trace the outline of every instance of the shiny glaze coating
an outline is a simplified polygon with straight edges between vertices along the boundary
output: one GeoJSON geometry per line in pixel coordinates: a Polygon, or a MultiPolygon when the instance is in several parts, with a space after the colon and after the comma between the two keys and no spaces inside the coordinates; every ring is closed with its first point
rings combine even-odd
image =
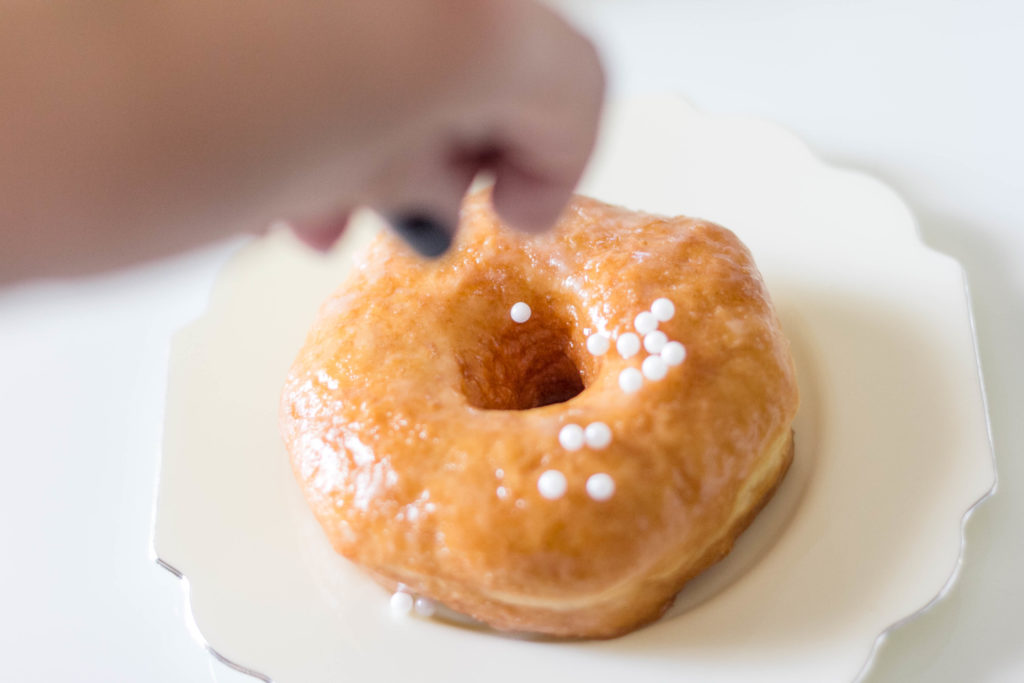
{"type": "Polygon", "coordinates": [[[538,236],[519,235],[500,225],[484,192],[466,198],[455,247],[435,263],[422,260],[388,234],[371,244],[341,288],[324,303],[286,382],[281,405],[281,430],[302,490],[335,548],[390,587],[399,584],[502,629],[575,637],[605,637],[622,633],[659,616],[686,580],[723,555],[780,481],[793,454],[790,428],[798,403],[793,363],[765,288],[747,249],[728,230],[701,220],[644,215],[577,196],[553,232],[538,236]],[[676,314],[657,328],[686,346],[686,360],[631,395],[619,389],[618,376],[625,367],[640,367],[646,351],[624,360],[613,348],[616,337],[633,329],[634,318],[662,296],[674,302],[676,314]],[[563,425],[606,423],[614,436],[607,448],[568,451],[558,443],[563,425]],[[538,476],[549,468],[563,472],[569,485],[564,496],[550,501],[538,493],[538,476]],[[612,498],[600,502],[587,495],[585,482],[596,473],[610,474],[616,487],[612,498]],[[599,357],[587,352],[586,339],[596,331],[610,336],[613,349],[599,357]],[[510,320],[510,307],[521,300],[532,308],[531,318],[521,325],[510,320]]]}

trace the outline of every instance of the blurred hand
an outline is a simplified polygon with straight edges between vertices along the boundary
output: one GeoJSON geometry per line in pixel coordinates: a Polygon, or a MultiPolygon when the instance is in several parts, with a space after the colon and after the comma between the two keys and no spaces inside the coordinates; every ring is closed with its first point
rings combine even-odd
{"type": "Polygon", "coordinates": [[[494,205],[505,220],[524,231],[543,230],[557,218],[580,175],[593,145],[603,93],[603,75],[592,46],[555,15],[530,0],[299,0],[184,0],[131,7],[90,0],[6,4],[0,0],[0,223],[0,282],[29,276],[77,274],[164,254],[240,231],[255,231],[282,217],[293,222],[303,239],[324,248],[337,237],[353,207],[369,204],[413,230],[452,230],[461,197],[478,170],[494,172],[494,205]]]}

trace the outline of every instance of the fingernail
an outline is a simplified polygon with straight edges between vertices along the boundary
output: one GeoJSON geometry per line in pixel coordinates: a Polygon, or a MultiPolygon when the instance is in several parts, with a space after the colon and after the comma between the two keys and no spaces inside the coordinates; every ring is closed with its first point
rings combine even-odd
{"type": "Polygon", "coordinates": [[[401,237],[415,250],[424,257],[435,258],[445,253],[451,245],[452,239],[451,232],[446,226],[426,215],[422,214],[412,213],[391,217],[390,222],[397,234],[401,237]]]}

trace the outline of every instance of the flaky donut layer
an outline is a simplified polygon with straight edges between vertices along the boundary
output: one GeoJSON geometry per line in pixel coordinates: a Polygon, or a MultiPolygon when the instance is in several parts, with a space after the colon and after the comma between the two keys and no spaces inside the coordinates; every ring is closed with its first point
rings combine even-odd
{"type": "Polygon", "coordinates": [[[573,637],[607,637],[625,632],[658,617],[687,580],[724,555],[773,491],[792,459],[791,424],[799,403],[792,361],[763,283],[746,248],[726,229],[703,221],[638,214],[578,196],[552,233],[531,238],[501,227],[484,193],[466,199],[456,246],[436,263],[423,262],[386,234],[371,245],[342,287],[324,304],[286,382],[281,409],[282,433],[303,491],[335,548],[389,586],[399,583],[500,629],[573,637]],[[622,369],[639,366],[646,353],[624,359],[615,351],[614,338],[633,329],[633,318],[663,296],[674,302],[676,313],[658,328],[687,347],[686,361],[631,395],[617,383],[622,369]],[[608,448],[567,451],[557,439],[564,424],[609,424],[614,438],[608,448]],[[548,468],[562,471],[569,485],[564,496],[552,501],[540,495],[536,481],[548,468]],[[607,501],[593,500],[585,490],[586,479],[605,472],[615,481],[615,494],[607,501]],[[610,335],[614,346],[600,358],[587,352],[586,337],[596,331],[610,335]],[[526,323],[514,323],[508,311],[519,300],[531,305],[532,315],[526,323]]]}

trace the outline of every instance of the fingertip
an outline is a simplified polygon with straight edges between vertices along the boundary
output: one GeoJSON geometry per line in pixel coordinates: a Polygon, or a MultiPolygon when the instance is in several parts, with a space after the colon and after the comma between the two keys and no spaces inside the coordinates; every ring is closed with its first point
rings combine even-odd
{"type": "Polygon", "coordinates": [[[342,214],[324,218],[294,220],[285,222],[279,221],[274,225],[284,224],[289,226],[297,237],[306,245],[320,252],[326,252],[331,248],[344,232],[350,219],[350,213],[346,212],[342,214]]]}
{"type": "Polygon", "coordinates": [[[552,228],[561,216],[572,196],[572,187],[530,177],[517,170],[503,167],[496,172],[495,183],[492,193],[492,200],[495,210],[503,221],[512,227],[523,232],[534,234],[543,232],[552,228]]]}

